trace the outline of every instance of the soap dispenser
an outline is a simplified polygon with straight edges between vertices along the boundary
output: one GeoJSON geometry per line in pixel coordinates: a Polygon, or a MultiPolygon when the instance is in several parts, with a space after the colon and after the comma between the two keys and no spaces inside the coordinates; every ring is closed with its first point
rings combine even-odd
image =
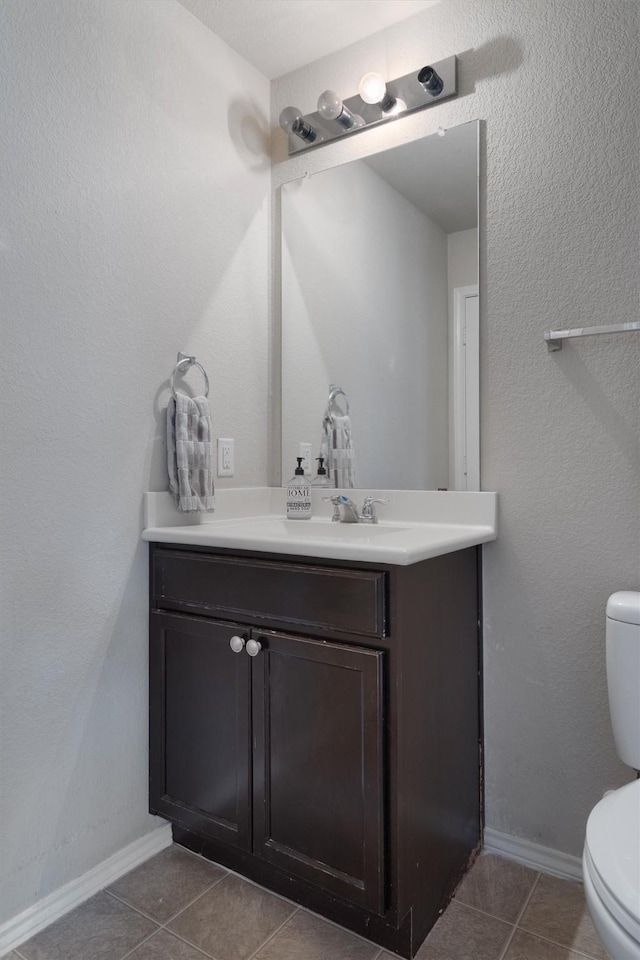
{"type": "Polygon", "coordinates": [[[302,465],[303,461],[302,457],[297,457],[298,467],[296,468],[294,477],[289,481],[287,491],[287,502],[286,515],[288,519],[309,519],[312,515],[312,507],[310,485],[305,475],[302,465]]]}
{"type": "Polygon", "coordinates": [[[312,487],[333,488],[333,485],[324,466],[325,457],[319,457],[315,459],[318,463],[317,475],[312,482],[312,487]]]}

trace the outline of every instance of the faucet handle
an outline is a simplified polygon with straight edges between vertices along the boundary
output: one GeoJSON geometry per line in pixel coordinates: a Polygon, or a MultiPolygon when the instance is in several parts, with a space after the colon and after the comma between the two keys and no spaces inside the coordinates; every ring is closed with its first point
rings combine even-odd
{"type": "Polygon", "coordinates": [[[380,503],[386,504],[390,502],[388,498],[377,498],[367,496],[364,501],[360,521],[366,523],[378,523],[378,519],[376,515],[375,504],[380,503]]]}
{"type": "Polygon", "coordinates": [[[332,502],[334,509],[332,518],[332,522],[340,522],[341,517],[340,514],[339,503],[341,502],[338,495],[334,495],[330,496],[326,496],[322,498],[323,502],[332,502]]]}

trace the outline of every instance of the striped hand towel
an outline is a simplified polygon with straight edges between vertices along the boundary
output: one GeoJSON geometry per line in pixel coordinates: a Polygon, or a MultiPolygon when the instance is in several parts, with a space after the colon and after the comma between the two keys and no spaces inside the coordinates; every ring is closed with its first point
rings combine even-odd
{"type": "Polygon", "coordinates": [[[208,401],[204,396],[192,398],[178,391],[177,398],[171,397],[167,409],[167,457],[170,491],[173,495],[178,509],[183,512],[202,512],[214,510],[214,466],[211,413],[208,401]]]}
{"type": "Polygon", "coordinates": [[[355,488],[355,466],[350,417],[346,415],[342,416],[331,414],[327,412],[323,420],[323,435],[321,444],[320,455],[324,457],[329,477],[336,488],[355,488]]]}

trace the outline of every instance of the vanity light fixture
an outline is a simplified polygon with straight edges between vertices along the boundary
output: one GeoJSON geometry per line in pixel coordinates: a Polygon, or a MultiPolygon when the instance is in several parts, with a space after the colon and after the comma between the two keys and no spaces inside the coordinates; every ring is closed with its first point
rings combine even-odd
{"type": "Polygon", "coordinates": [[[337,121],[344,129],[349,130],[356,126],[360,126],[364,125],[364,121],[360,116],[353,113],[349,109],[335,92],[331,90],[325,90],[319,98],[317,105],[318,111],[323,119],[337,121]]]}
{"type": "Polygon", "coordinates": [[[316,131],[313,127],[302,115],[301,111],[297,107],[290,106],[283,109],[280,114],[279,121],[281,127],[285,132],[298,138],[308,144],[315,142],[317,137],[316,131]]]}
{"type": "Polygon", "coordinates": [[[289,155],[318,146],[432,105],[441,100],[457,96],[457,57],[453,55],[441,61],[423,66],[420,70],[386,82],[380,74],[371,72],[364,75],[359,83],[359,94],[343,101],[333,90],[325,90],[318,99],[317,112],[303,116],[295,107],[286,107],[280,115],[280,125],[289,135],[289,155]]]}

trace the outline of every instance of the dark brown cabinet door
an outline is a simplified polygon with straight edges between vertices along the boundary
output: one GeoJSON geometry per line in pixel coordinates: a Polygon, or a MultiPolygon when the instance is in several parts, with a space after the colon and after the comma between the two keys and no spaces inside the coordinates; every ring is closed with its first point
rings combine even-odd
{"type": "Polygon", "coordinates": [[[383,653],[361,647],[330,643],[253,630],[251,636],[262,644],[262,650],[253,659],[253,701],[254,853],[285,870],[376,913],[384,912],[383,829],[383,705],[382,673],[383,653]]]}
{"type": "Polygon", "coordinates": [[[150,739],[151,745],[150,802],[152,811],[165,816],[180,825],[246,849],[251,846],[250,797],[251,752],[250,729],[250,683],[251,661],[244,651],[235,654],[230,647],[230,638],[236,634],[247,640],[249,632],[238,626],[175,615],[152,612],[150,628],[150,739]]]}

